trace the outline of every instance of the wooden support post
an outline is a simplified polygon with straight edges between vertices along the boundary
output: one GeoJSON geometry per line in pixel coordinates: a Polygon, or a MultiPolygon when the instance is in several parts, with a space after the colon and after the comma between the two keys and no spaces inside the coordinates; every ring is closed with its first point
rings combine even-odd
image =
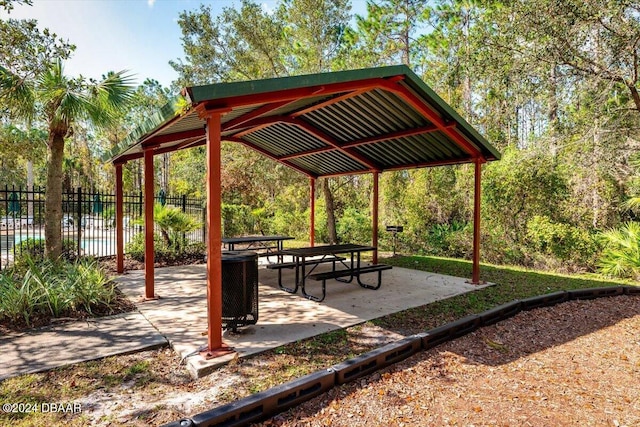
{"type": "Polygon", "coordinates": [[[154,174],[153,153],[153,149],[146,149],[144,152],[144,217],[145,243],[145,292],[144,299],[149,300],[157,298],[155,294],[154,285],[154,220],[153,216],[154,204],[154,174]]]}
{"type": "Polygon", "coordinates": [[[124,271],[124,257],[123,224],[123,187],[122,164],[115,164],[115,177],[116,181],[115,185],[116,231],[116,261],[117,273],[122,274],[124,271]]]}
{"type": "Polygon", "coordinates": [[[373,253],[373,264],[378,264],[378,231],[379,209],[379,172],[373,172],[373,190],[372,213],[372,246],[376,247],[373,253]]]}
{"type": "Polygon", "coordinates": [[[481,190],[481,166],[484,160],[480,157],[475,159],[474,190],[474,213],[473,246],[473,263],[471,284],[481,284],[480,277],[480,226],[481,190]]]}
{"type": "Polygon", "coordinates": [[[310,246],[313,247],[315,243],[315,185],[316,181],[315,178],[310,178],[310,246]]]}
{"type": "Polygon", "coordinates": [[[206,359],[218,357],[234,351],[222,343],[222,283],[221,200],[221,112],[212,112],[206,118],[207,122],[206,133],[207,137],[206,148],[207,176],[207,210],[206,217],[208,234],[207,239],[207,299],[208,321],[208,349],[200,353],[206,359]]]}

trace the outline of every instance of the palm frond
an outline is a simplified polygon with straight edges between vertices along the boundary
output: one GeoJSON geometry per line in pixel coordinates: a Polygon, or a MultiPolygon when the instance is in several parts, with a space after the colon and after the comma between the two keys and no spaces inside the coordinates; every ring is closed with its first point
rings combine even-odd
{"type": "Polygon", "coordinates": [[[621,277],[636,277],[640,276],[640,223],[631,221],[626,223],[619,229],[609,230],[600,234],[606,243],[606,245],[598,264],[598,268],[601,273],[608,276],[621,277]]]}
{"type": "Polygon", "coordinates": [[[28,79],[24,79],[5,68],[0,65],[0,102],[13,114],[29,121],[35,116],[35,97],[33,85],[28,79]]]}
{"type": "Polygon", "coordinates": [[[625,208],[635,212],[640,211],[640,197],[633,197],[629,199],[623,204],[625,208]]]}
{"type": "Polygon", "coordinates": [[[132,74],[127,74],[128,70],[123,70],[115,73],[109,73],[106,78],[97,84],[94,88],[96,97],[102,105],[113,110],[120,110],[127,106],[134,98],[134,78],[132,74]]]}

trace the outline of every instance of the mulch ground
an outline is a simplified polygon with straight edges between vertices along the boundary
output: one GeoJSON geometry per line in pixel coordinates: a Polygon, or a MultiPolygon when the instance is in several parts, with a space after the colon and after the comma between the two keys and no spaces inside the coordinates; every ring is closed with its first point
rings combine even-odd
{"type": "Polygon", "coordinates": [[[587,301],[573,301],[552,307],[523,312],[508,320],[478,330],[466,336],[417,355],[391,367],[331,391],[262,424],[266,426],[387,426],[445,425],[460,426],[640,426],[640,296],[621,296],[587,301]]]}

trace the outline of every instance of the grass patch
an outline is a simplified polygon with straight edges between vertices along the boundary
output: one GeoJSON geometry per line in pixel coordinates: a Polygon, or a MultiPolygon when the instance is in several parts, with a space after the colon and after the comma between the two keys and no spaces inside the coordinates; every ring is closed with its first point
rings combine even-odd
{"type": "MultiPolygon", "coordinates": [[[[406,310],[372,321],[377,325],[404,334],[418,333],[470,314],[476,314],[510,301],[565,290],[633,284],[629,281],[604,279],[594,274],[574,275],[566,275],[543,272],[514,267],[482,264],[481,269],[481,280],[492,283],[496,285],[426,305],[406,310]]],[[[459,277],[472,277],[472,263],[464,260],[421,256],[409,256],[383,259],[385,264],[459,277]]]]}
{"type": "MultiPolygon", "coordinates": [[[[113,393],[126,389],[131,393],[137,392],[152,395],[159,385],[169,387],[173,385],[179,387],[190,380],[188,373],[168,380],[166,371],[168,367],[176,366],[174,353],[167,349],[153,351],[153,356],[142,359],[138,355],[116,356],[57,369],[43,373],[24,375],[4,380],[0,384],[0,400],[4,403],[74,403],[95,392],[113,393]]],[[[12,413],[0,412],[0,425],[23,426],[84,426],[92,424],[83,413],[67,414],[50,412],[12,413]]],[[[131,423],[121,423],[114,421],[113,425],[131,425],[131,423]]],[[[85,405],[81,411],[89,411],[85,405]]],[[[134,425],[148,425],[144,422],[134,425]]],[[[142,421],[144,413],[139,417],[142,421]]]]}

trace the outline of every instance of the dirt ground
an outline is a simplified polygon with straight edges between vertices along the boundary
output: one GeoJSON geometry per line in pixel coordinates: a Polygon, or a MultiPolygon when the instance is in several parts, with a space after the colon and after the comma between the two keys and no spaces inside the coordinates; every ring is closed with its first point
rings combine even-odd
{"type": "Polygon", "coordinates": [[[267,426],[416,426],[421,425],[450,426],[640,426],[640,297],[621,296],[590,301],[574,301],[551,307],[521,313],[511,319],[478,330],[466,336],[417,355],[398,364],[329,392],[261,424],[267,426]]]}

